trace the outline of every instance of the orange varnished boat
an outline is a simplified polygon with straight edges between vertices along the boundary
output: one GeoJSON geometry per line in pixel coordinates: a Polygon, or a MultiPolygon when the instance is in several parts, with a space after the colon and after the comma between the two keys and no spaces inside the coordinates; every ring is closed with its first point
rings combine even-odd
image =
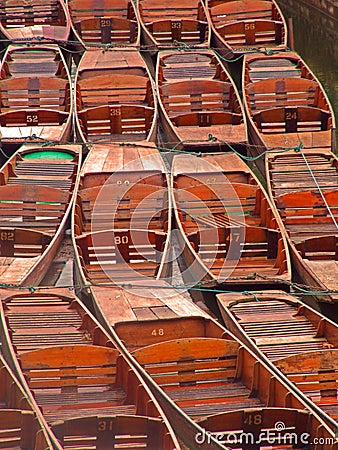
{"type": "MultiPolygon", "coordinates": [[[[26,390],[41,410],[57,449],[99,449],[116,447],[131,448],[141,447],[153,450],[181,450],[175,435],[157,402],[139,376],[126,359],[117,349],[109,336],[79,299],[69,289],[40,289],[33,293],[9,290],[0,290],[3,308],[1,316],[5,334],[4,346],[8,355],[16,369],[26,390]],[[9,329],[6,335],[6,323],[9,329]]],[[[33,450],[33,446],[26,449],[33,450]]]]}
{"type": "Polygon", "coordinates": [[[21,147],[5,164],[0,171],[0,281],[5,284],[34,285],[40,282],[47,271],[61,243],[68,221],[77,182],[81,157],[81,146],[74,145],[46,146],[27,145],[21,147]]]}
{"type": "Polygon", "coordinates": [[[318,436],[325,436],[329,448],[336,448],[333,431],[313,412],[309,413],[302,396],[294,393],[263,363],[258,361],[248,348],[240,344],[217,322],[199,309],[184,295],[179,294],[154,282],[151,287],[133,286],[132,290],[118,288],[92,287],[91,290],[98,314],[147,372],[144,376],[148,385],[170,420],[174,429],[181,430],[180,435],[187,447],[205,449],[224,448],[259,449],[266,443],[268,429],[271,436],[276,429],[276,423],[282,421],[285,426],[274,440],[269,441],[269,448],[293,448],[287,433],[309,433],[312,439],[318,436]],[[247,444],[240,442],[240,436],[247,432],[254,434],[247,444]],[[262,441],[257,444],[259,435],[262,441]]]}
{"type": "Polygon", "coordinates": [[[157,83],[162,116],[162,123],[168,146],[178,149],[201,151],[216,150],[222,148],[228,149],[234,147],[238,150],[242,149],[247,142],[246,122],[242,106],[236,86],[222,64],[220,59],[212,51],[186,52],[159,52],[157,66],[157,83]]]}
{"type": "Polygon", "coordinates": [[[136,279],[147,281],[154,278],[161,278],[169,276],[169,239],[171,223],[170,213],[171,207],[166,171],[162,158],[155,145],[146,144],[122,145],[117,144],[93,145],[82,169],[80,186],[73,216],[74,222],[73,226],[74,242],[78,255],[79,279],[81,283],[128,283],[136,279]]]}
{"type": "Polygon", "coordinates": [[[94,45],[139,45],[140,41],[140,33],[133,1],[127,0],[68,0],[67,5],[68,5],[72,26],[72,38],[81,42],[82,46],[89,48],[94,45]]]}
{"type": "Polygon", "coordinates": [[[220,53],[229,58],[248,52],[274,50],[282,50],[287,48],[287,27],[282,13],[277,3],[273,0],[207,0],[207,7],[212,33],[211,41],[213,45],[220,53]]]}
{"type": "Polygon", "coordinates": [[[266,291],[247,294],[218,294],[218,301],[225,324],[234,334],[256,352],[262,352],[305,394],[322,410],[322,414],[325,420],[333,425],[338,417],[337,379],[338,363],[338,325],[289,294],[278,291],[266,291]],[[330,416],[332,420],[327,420],[326,415],[330,416]]]}
{"type": "Polygon", "coordinates": [[[4,55],[1,66],[0,93],[1,97],[0,110],[0,140],[5,146],[18,145],[27,142],[38,141],[65,142],[70,140],[72,121],[73,98],[71,90],[71,80],[67,62],[59,48],[53,45],[44,46],[40,45],[34,46],[9,46],[4,55]]]}
{"type": "Polygon", "coordinates": [[[235,153],[226,153],[210,155],[206,154],[199,158],[192,155],[179,155],[174,157],[172,171],[172,182],[174,189],[176,223],[179,231],[180,251],[183,255],[184,267],[183,276],[190,285],[201,282],[211,285],[222,283],[244,289],[259,285],[267,287],[290,280],[290,265],[286,240],[280,230],[280,221],[274,211],[273,206],[256,178],[248,167],[235,153]]]}
{"type": "Polygon", "coordinates": [[[338,225],[338,159],[329,149],[319,149],[309,150],[305,149],[299,152],[275,153],[267,155],[266,160],[267,181],[269,193],[274,202],[284,224],[289,244],[292,262],[300,280],[307,285],[319,302],[338,303],[338,267],[337,263],[338,255],[337,247],[338,225]]]}
{"type": "Polygon", "coordinates": [[[43,0],[26,1],[16,0],[1,0],[0,5],[0,36],[11,41],[28,41],[38,43],[42,40],[53,41],[67,41],[70,33],[70,20],[68,10],[65,4],[62,0],[52,0],[47,2],[43,0]]]}
{"type": "Polygon", "coordinates": [[[150,140],[154,141],[156,133],[157,119],[157,105],[153,83],[145,63],[137,51],[120,50],[105,51],[101,49],[87,51],[82,58],[77,69],[76,82],[76,99],[75,97],[77,124],[80,138],[84,141],[117,141],[124,142],[150,140]]]}
{"type": "Polygon", "coordinates": [[[158,0],[155,2],[151,0],[137,0],[137,8],[141,25],[141,38],[146,50],[151,51],[171,47],[182,47],[186,48],[197,47],[210,47],[210,36],[205,7],[203,1],[197,0],[158,0]]]}
{"type": "MultiPolygon", "coordinates": [[[[300,56],[293,52],[268,54],[245,55],[243,65],[243,84],[244,106],[248,115],[248,128],[253,145],[249,149],[254,156],[262,155],[266,150],[295,149],[314,150],[318,152],[330,150],[334,152],[335,144],[334,136],[335,126],[335,120],[331,105],[324,90],[316,77],[300,56]]],[[[265,170],[263,156],[255,161],[263,174],[265,170]]]]}

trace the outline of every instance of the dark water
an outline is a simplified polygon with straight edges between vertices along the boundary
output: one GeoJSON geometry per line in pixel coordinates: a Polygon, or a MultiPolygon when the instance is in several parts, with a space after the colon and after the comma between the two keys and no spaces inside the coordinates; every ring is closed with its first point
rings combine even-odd
{"type": "Polygon", "coordinates": [[[310,67],[324,86],[335,112],[337,121],[338,109],[338,20],[331,17],[306,4],[303,0],[277,0],[286,19],[292,17],[294,33],[295,49],[310,67]]]}

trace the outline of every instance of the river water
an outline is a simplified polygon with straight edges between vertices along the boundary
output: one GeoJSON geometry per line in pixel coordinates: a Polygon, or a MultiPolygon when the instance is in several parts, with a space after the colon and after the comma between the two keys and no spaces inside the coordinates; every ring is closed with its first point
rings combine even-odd
{"type": "Polygon", "coordinates": [[[291,17],[293,22],[295,49],[310,67],[322,83],[328,95],[334,109],[337,121],[338,117],[338,21],[310,6],[301,0],[277,0],[286,19],[291,17]]]}

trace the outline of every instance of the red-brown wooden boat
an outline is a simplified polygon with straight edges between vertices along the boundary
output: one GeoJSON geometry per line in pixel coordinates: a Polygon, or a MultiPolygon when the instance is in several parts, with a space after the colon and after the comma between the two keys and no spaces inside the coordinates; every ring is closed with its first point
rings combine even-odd
{"type": "MultiPolygon", "coordinates": [[[[330,150],[334,152],[335,146],[335,120],[333,111],[327,96],[319,81],[298,54],[290,52],[268,54],[244,55],[242,88],[244,97],[244,104],[248,117],[248,128],[253,145],[248,148],[253,156],[263,155],[265,151],[289,148],[323,151],[330,150]]],[[[256,162],[261,171],[265,176],[264,158],[260,157],[256,162]]]]}
{"type": "Polygon", "coordinates": [[[239,150],[243,148],[247,142],[246,123],[245,116],[236,86],[215,53],[206,49],[206,51],[173,52],[160,52],[158,56],[156,77],[164,132],[170,147],[175,149],[202,150],[207,151],[233,147],[239,150]]]}
{"type": "Polygon", "coordinates": [[[145,63],[137,51],[123,50],[116,50],[106,51],[102,49],[96,49],[96,51],[87,51],[82,58],[77,69],[75,102],[76,108],[76,118],[79,137],[84,141],[107,141],[124,142],[149,140],[154,141],[156,133],[157,121],[157,105],[153,82],[145,63]]]}
{"type": "Polygon", "coordinates": [[[176,155],[173,160],[172,175],[172,184],[174,188],[175,208],[175,216],[179,233],[180,247],[185,265],[183,276],[189,284],[201,282],[211,285],[222,283],[240,286],[244,289],[257,285],[272,286],[276,283],[283,283],[291,279],[289,257],[285,237],[280,230],[281,223],[271,203],[257,179],[247,165],[235,153],[225,153],[221,154],[204,154],[200,158],[193,155],[176,155]]]}
{"type": "Polygon", "coordinates": [[[110,45],[114,46],[119,45],[132,45],[137,46],[140,42],[140,31],[135,10],[134,2],[129,0],[67,0],[71,20],[72,30],[72,39],[78,40],[85,49],[95,45],[110,45]]]}
{"type": "Polygon", "coordinates": [[[287,27],[282,13],[277,3],[273,0],[207,0],[207,8],[212,32],[211,39],[214,48],[215,48],[228,59],[248,52],[274,50],[283,50],[287,48],[287,27]]]}
{"type": "Polygon", "coordinates": [[[23,144],[21,143],[36,141],[66,142],[70,140],[72,121],[73,98],[71,90],[71,81],[69,69],[69,64],[58,47],[54,45],[40,45],[34,46],[9,46],[4,55],[1,66],[0,93],[1,97],[0,110],[0,140],[6,146],[23,144]]]}
{"type": "Polygon", "coordinates": [[[171,47],[193,48],[198,47],[210,47],[210,36],[209,29],[204,2],[199,0],[157,0],[155,4],[152,0],[137,0],[137,6],[138,16],[141,26],[141,38],[146,51],[155,52],[156,50],[171,47]]]}
{"type": "Polygon", "coordinates": [[[169,277],[169,248],[171,199],[168,193],[168,183],[166,170],[160,154],[155,146],[146,142],[142,145],[96,144],[92,146],[81,172],[81,181],[73,216],[73,225],[74,245],[77,250],[78,278],[80,283],[128,283],[137,278],[146,282],[154,278],[169,277]]]}
{"type": "Polygon", "coordinates": [[[1,320],[5,335],[4,346],[8,355],[33,403],[41,409],[44,419],[49,425],[49,432],[59,450],[64,449],[142,448],[170,450],[180,450],[180,446],[173,431],[152,394],[124,356],[119,352],[111,339],[90,312],[69,289],[39,289],[34,293],[27,291],[0,290],[3,308],[1,308],[1,320]]]}
{"type": "Polygon", "coordinates": [[[1,0],[0,5],[0,36],[11,41],[28,41],[38,43],[42,40],[53,41],[67,41],[70,33],[70,20],[68,10],[63,0],[52,0],[48,2],[41,0],[27,1],[23,2],[19,0],[1,0]]]}
{"type": "Polygon", "coordinates": [[[319,148],[312,150],[302,150],[297,153],[292,152],[267,154],[266,163],[267,182],[269,193],[275,204],[285,227],[293,265],[300,279],[320,302],[334,303],[338,301],[338,268],[337,264],[338,254],[337,247],[338,225],[338,159],[331,151],[319,148]]]}
{"type": "Polygon", "coordinates": [[[2,283],[22,285],[37,285],[46,273],[62,241],[67,225],[77,184],[79,169],[81,162],[81,146],[74,144],[72,145],[48,146],[25,145],[21,147],[5,164],[0,171],[0,278],[2,283]]]}
{"type": "Polygon", "coordinates": [[[333,426],[338,417],[337,381],[338,361],[338,325],[310,307],[304,304],[294,297],[279,291],[266,291],[247,294],[218,294],[218,301],[225,324],[235,335],[257,353],[266,355],[273,363],[279,369],[304,393],[317,405],[324,419],[333,426]],[[332,421],[328,420],[327,415],[331,417],[332,421]]]}
{"type": "Polygon", "coordinates": [[[188,448],[241,448],[245,449],[262,448],[266,445],[268,429],[271,436],[276,429],[276,423],[282,421],[284,427],[276,441],[269,441],[270,448],[293,448],[287,433],[303,434],[308,432],[312,440],[318,436],[325,437],[328,448],[336,448],[333,431],[313,412],[309,413],[301,394],[296,394],[263,363],[257,360],[247,347],[241,345],[218,323],[200,310],[185,296],[178,294],[157,282],[148,287],[134,285],[132,290],[118,288],[92,287],[91,290],[98,314],[147,372],[142,375],[176,430],[181,430],[180,436],[188,448]],[[240,442],[240,436],[247,432],[252,433],[252,441],[240,442]],[[257,444],[259,435],[262,441],[257,444]]]}

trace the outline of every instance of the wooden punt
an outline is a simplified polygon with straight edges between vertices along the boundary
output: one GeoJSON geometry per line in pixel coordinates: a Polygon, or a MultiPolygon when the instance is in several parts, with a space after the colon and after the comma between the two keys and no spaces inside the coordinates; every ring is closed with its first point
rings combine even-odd
{"type": "Polygon", "coordinates": [[[274,153],[267,155],[266,162],[267,183],[270,196],[273,200],[284,224],[289,245],[292,262],[300,280],[307,285],[309,290],[313,291],[318,301],[323,302],[334,303],[338,301],[338,267],[337,263],[338,257],[337,245],[338,227],[338,159],[329,149],[316,149],[298,152],[274,153]]]}
{"type": "Polygon", "coordinates": [[[2,449],[48,450],[52,450],[53,448],[46,429],[41,419],[38,409],[33,406],[30,400],[1,353],[0,354],[0,445],[2,449]]]}
{"type": "Polygon", "coordinates": [[[175,52],[160,52],[158,56],[156,76],[164,131],[170,146],[176,149],[186,149],[195,151],[233,147],[241,150],[247,142],[246,125],[245,116],[236,86],[215,53],[211,51],[185,52],[175,52]]]}
{"type": "Polygon", "coordinates": [[[138,16],[141,26],[141,42],[144,46],[146,51],[155,52],[156,50],[171,47],[193,48],[198,47],[210,47],[210,34],[204,2],[200,0],[157,0],[155,3],[151,0],[137,0],[137,6],[138,16]]]}
{"type": "MultiPolygon", "coordinates": [[[[228,448],[259,449],[263,445],[243,444],[235,447],[230,437],[239,436],[241,432],[251,432],[257,437],[260,433],[264,440],[264,430],[274,430],[276,422],[284,420],[285,430],[281,433],[279,442],[270,442],[271,448],[281,448],[284,432],[309,433],[312,439],[319,435],[330,439],[328,448],[335,448],[332,430],[314,413],[309,411],[300,395],[294,393],[262,362],[258,361],[252,352],[240,343],[223,327],[184,296],[164,289],[156,282],[151,288],[133,286],[133,290],[98,287],[91,288],[98,314],[146,371],[145,380],[163,408],[175,429],[182,430],[181,437],[187,447],[205,449],[228,448]]],[[[287,444],[284,448],[293,448],[285,439],[287,444]]]]}
{"type": "Polygon", "coordinates": [[[62,0],[51,0],[47,2],[44,0],[25,1],[17,0],[1,0],[0,5],[0,36],[13,42],[26,41],[35,42],[39,43],[43,40],[52,41],[67,41],[70,33],[70,22],[68,10],[65,4],[62,0]]]}
{"type": "Polygon", "coordinates": [[[260,51],[283,50],[287,48],[287,27],[282,13],[277,3],[273,0],[207,0],[207,9],[210,22],[212,45],[222,54],[227,58],[231,58],[247,52],[260,51]]]}
{"type": "Polygon", "coordinates": [[[69,10],[71,20],[72,32],[71,38],[80,42],[83,48],[88,48],[99,45],[126,46],[137,46],[140,42],[140,32],[135,9],[134,2],[130,0],[68,0],[67,3],[69,10]]]}
{"type": "Polygon", "coordinates": [[[155,99],[154,85],[146,65],[139,53],[135,50],[116,50],[106,51],[100,48],[95,51],[87,51],[80,61],[76,76],[76,88],[75,99],[77,127],[80,139],[84,141],[117,141],[126,142],[147,140],[151,141],[155,139],[157,120],[157,103],[155,99]]]}
{"type": "Polygon", "coordinates": [[[2,284],[35,285],[41,281],[54,257],[63,237],[68,221],[77,182],[79,167],[81,163],[81,145],[47,146],[42,147],[31,145],[22,146],[7,162],[0,171],[0,276],[2,284]]]}
{"type": "MultiPolygon", "coordinates": [[[[253,156],[258,156],[268,150],[291,148],[300,148],[321,151],[330,150],[334,152],[335,144],[334,132],[335,128],[335,120],[333,111],[327,96],[319,81],[301,58],[294,52],[286,52],[269,55],[245,55],[243,65],[243,80],[242,87],[244,98],[244,106],[247,112],[249,133],[253,144],[249,149],[253,156]]],[[[264,176],[264,158],[258,158],[257,164],[264,176]]]]}
{"type": "Polygon", "coordinates": [[[5,145],[18,145],[28,141],[40,141],[65,142],[70,140],[72,121],[73,98],[71,90],[71,81],[69,69],[69,63],[56,45],[8,46],[1,64],[0,93],[1,97],[0,108],[0,140],[5,145]]]}
{"type": "Polygon", "coordinates": [[[77,251],[78,278],[80,283],[128,283],[135,279],[143,279],[145,283],[151,279],[169,276],[169,240],[171,225],[171,199],[168,193],[168,184],[166,170],[160,154],[154,144],[145,143],[145,145],[93,144],[81,172],[81,179],[77,199],[74,205],[73,222],[74,245],[77,251]]]}
{"type": "Polygon", "coordinates": [[[70,289],[39,289],[34,293],[26,291],[1,290],[2,306],[2,325],[7,324],[6,349],[20,376],[25,389],[34,395],[34,400],[40,409],[54,439],[60,449],[142,448],[170,450],[181,450],[176,437],[153,396],[124,356],[118,351],[110,337],[90,312],[70,289]]]}
{"type": "Polygon", "coordinates": [[[291,279],[289,257],[286,240],[280,230],[280,220],[274,211],[273,205],[249,167],[235,153],[224,153],[222,154],[205,154],[199,157],[192,155],[176,155],[173,160],[172,173],[172,184],[174,188],[175,209],[175,217],[178,230],[180,252],[183,256],[184,266],[183,276],[188,284],[200,282],[210,285],[222,283],[239,286],[244,289],[257,285],[271,286],[275,283],[283,283],[291,279]]]}
{"type": "Polygon", "coordinates": [[[306,395],[326,414],[336,421],[338,417],[337,381],[338,361],[338,325],[291,295],[278,291],[267,291],[248,294],[217,294],[218,302],[226,327],[251,348],[266,355],[273,363],[283,373],[306,395]]]}

